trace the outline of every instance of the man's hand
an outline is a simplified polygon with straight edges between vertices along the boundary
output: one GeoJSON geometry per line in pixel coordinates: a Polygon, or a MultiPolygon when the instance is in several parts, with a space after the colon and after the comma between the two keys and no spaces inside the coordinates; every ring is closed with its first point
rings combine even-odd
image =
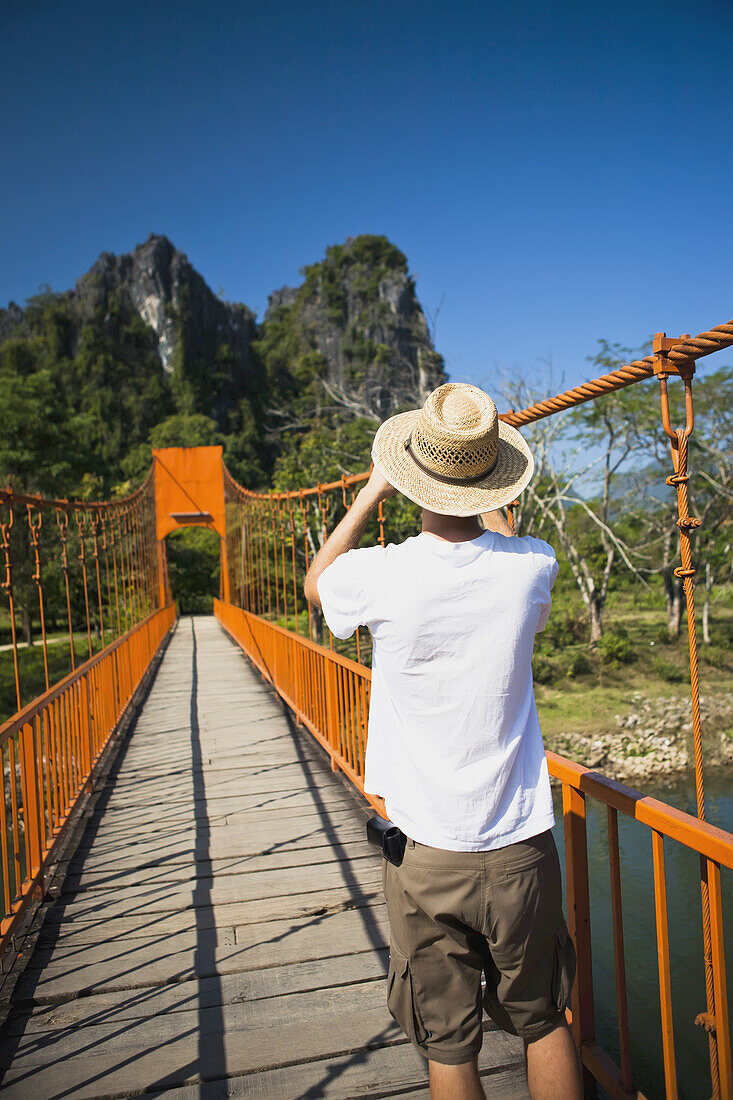
{"type": "Polygon", "coordinates": [[[511,538],[515,533],[510,526],[502,510],[498,509],[480,515],[486,529],[491,531],[511,538]]]}
{"type": "Polygon", "coordinates": [[[374,506],[382,500],[386,499],[396,494],[398,490],[385,479],[375,466],[372,469],[369,479],[358,494],[359,500],[363,497],[365,502],[372,501],[374,506]]]}

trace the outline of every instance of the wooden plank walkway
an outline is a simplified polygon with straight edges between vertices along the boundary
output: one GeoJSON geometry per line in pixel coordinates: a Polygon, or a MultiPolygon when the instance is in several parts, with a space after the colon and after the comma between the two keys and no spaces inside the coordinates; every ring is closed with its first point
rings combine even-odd
{"type": "MultiPolygon", "coordinates": [[[[15,987],[11,1012],[0,1037],[4,1100],[120,1097],[144,1093],[188,1100],[200,1097],[326,1098],[428,1096],[426,1068],[387,1012],[385,980],[389,937],[379,859],[364,839],[365,804],[333,773],[312,737],[294,726],[284,707],[212,617],[181,619],[132,734],[122,747],[76,852],[67,863],[59,898],[47,914],[30,962],[15,987]]],[[[519,1042],[499,1032],[486,1033],[480,1062],[488,1095],[508,1099],[527,1096],[519,1042]]]]}

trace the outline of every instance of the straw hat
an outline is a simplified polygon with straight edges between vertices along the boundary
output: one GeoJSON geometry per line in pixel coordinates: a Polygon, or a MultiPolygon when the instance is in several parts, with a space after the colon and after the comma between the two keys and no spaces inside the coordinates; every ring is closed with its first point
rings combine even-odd
{"type": "Polygon", "coordinates": [[[499,419],[494,400],[478,387],[465,383],[445,383],[429,394],[422,408],[394,415],[380,425],[373,440],[372,456],[375,467],[401,493],[422,507],[437,513],[458,516],[470,516],[502,507],[514,500],[528,484],[534,471],[534,461],[528,445],[517,430],[499,419]]]}

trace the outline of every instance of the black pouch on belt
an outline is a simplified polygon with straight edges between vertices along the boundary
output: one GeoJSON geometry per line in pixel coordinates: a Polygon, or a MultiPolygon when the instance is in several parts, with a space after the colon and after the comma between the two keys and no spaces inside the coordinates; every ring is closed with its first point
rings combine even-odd
{"type": "Polygon", "coordinates": [[[370,843],[380,849],[385,858],[395,866],[399,866],[403,859],[407,838],[405,834],[391,821],[376,815],[367,821],[367,838],[370,843]]]}

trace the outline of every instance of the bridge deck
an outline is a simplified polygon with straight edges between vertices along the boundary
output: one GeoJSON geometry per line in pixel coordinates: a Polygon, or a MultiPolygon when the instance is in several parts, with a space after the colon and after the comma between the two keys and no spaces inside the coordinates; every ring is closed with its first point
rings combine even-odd
{"type": "MultiPolygon", "coordinates": [[[[381,894],[379,860],[364,841],[365,808],[323,761],[317,746],[293,726],[283,707],[212,618],[181,620],[132,734],[123,746],[76,852],[68,862],[59,898],[48,913],[30,962],[15,988],[12,1010],[1,1037],[5,1100],[126,1096],[143,1092],[190,1100],[196,1097],[379,1097],[428,1095],[425,1065],[391,1020],[384,1000],[389,928],[381,894]]],[[[519,1043],[499,1031],[486,1034],[481,1059],[487,1093],[507,1099],[526,1096],[519,1043]]]]}

